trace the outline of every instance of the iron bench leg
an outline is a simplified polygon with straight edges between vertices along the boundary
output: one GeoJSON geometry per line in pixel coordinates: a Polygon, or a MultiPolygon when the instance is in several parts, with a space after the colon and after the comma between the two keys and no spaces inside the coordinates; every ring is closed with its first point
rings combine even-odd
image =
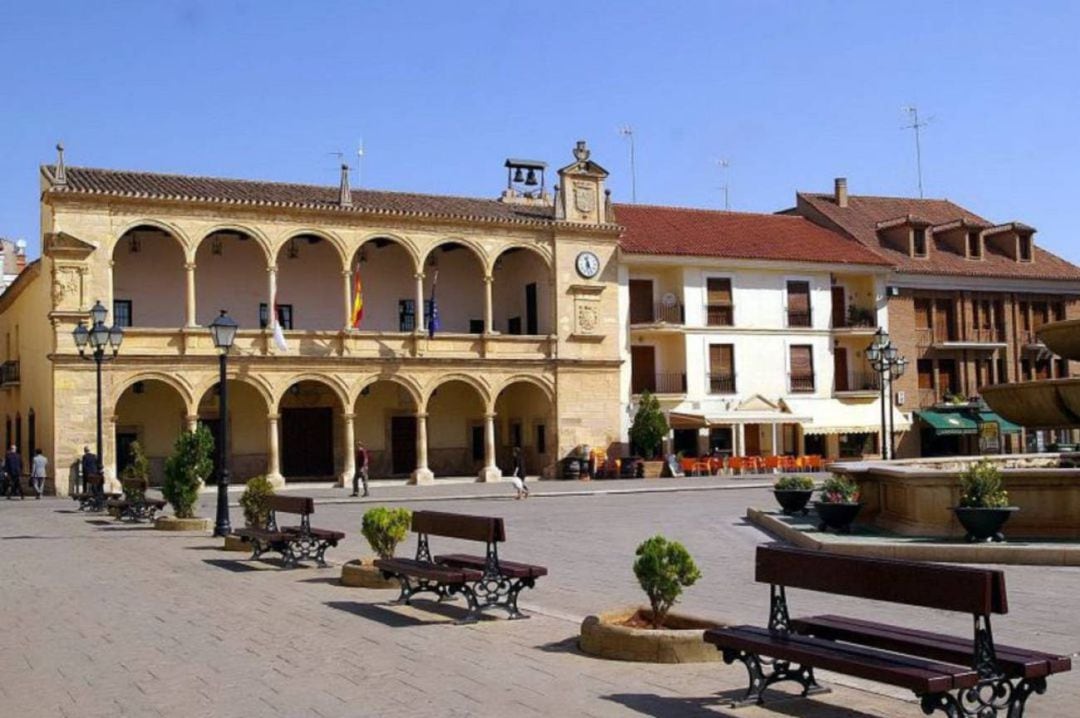
{"type": "Polygon", "coordinates": [[[764,691],[773,684],[784,681],[794,681],[802,685],[802,697],[828,692],[829,689],[822,687],[816,682],[812,667],[791,664],[786,661],[763,659],[759,656],[745,651],[725,648],[722,651],[725,664],[732,664],[736,660],[743,662],[748,672],[749,683],[746,693],[742,699],[732,702],[732,708],[752,704],[764,704],[764,691]],[[767,675],[763,670],[762,665],[770,666],[771,670],[767,675]]]}
{"type": "Polygon", "coordinates": [[[996,718],[1004,713],[1005,718],[1023,718],[1027,699],[1033,693],[1043,694],[1046,690],[1046,678],[1020,679],[1014,682],[1004,677],[996,677],[982,680],[972,688],[959,690],[955,693],[928,694],[921,697],[920,704],[924,714],[929,715],[940,709],[948,718],[996,718]]]}

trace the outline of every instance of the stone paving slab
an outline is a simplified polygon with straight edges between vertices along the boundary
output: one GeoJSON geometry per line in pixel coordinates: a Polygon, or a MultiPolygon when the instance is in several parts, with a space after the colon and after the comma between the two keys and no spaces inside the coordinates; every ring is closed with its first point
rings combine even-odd
{"type": "MultiPolygon", "coordinates": [[[[634,546],[649,535],[663,533],[684,542],[702,568],[705,577],[685,595],[684,611],[721,620],[762,623],[767,615],[767,588],[752,583],[753,546],[770,539],[741,518],[747,505],[763,500],[763,489],[653,494],[590,494],[547,500],[460,498],[439,509],[505,517],[509,540],[503,555],[548,565],[552,572],[521,600],[534,617],[524,621],[488,620],[469,626],[452,625],[459,608],[420,601],[413,608],[385,605],[396,593],[339,586],[337,568],[287,570],[216,549],[221,540],[204,535],[170,534],[73,512],[71,500],[0,502],[0,549],[5,557],[0,602],[6,608],[0,643],[0,715],[7,716],[496,716],[515,715],[884,717],[921,715],[919,707],[889,688],[838,677],[833,693],[810,700],[789,699],[765,709],[727,710],[724,702],[741,693],[746,677],[741,665],[697,664],[664,666],[603,661],[579,654],[574,644],[578,623],[585,614],[643,600],[630,569],[634,546]]],[[[1073,653],[1080,647],[1075,616],[1080,605],[1080,568],[1006,567],[1012,613],[994,623],[998,640],[1073,653]]],[[[345,531],[349,538],[327,555],[336,565],[369,552],[359,533],[360,517],[369,504],[319,502],[315,524],[345,531]]],[[[917,624],[929,621],[962,634],[970,631],[970,618],[859,601],[843,609],[855,615],[917,624]]],[[[1080,683],[1075,674],[1051,677],[1049,694],[1032,698],[1029,716],[1069,716],[1080,700],[1080,683]]],[[[804,592],[791,592],[794,613],[836,609],[835,599],[804,592]]],[[[200,515],[213,516],[213,495],[202,496],[200,515]]],[[[411,539],[399,551],[406,555],[416,547],[411,539]]],[[[407,507],[431,507],[416,499],[407,507]]]]}

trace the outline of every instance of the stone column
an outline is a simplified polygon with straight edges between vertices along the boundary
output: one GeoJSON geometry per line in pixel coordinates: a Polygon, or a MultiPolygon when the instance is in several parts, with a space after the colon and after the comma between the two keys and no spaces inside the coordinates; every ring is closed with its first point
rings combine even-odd
{"type": "Polygon", "coordinates": [[[415,331],[422,332],[425,328],[423,324],[424,318],[424,304],[423,281],[425,277],[424,272],[417,272],[415,275],[416,282],[415,311],[415,331]]]}
{"type": "Polygon", "coordinates": [[[339,486],[344,487],[349,487],[356,470],[355,463],[355,429],[354,424],[355,414],[351,413],[345,413],[342,415],[343,425],[343,440],[345,445],[344,462],[343,472],[339,478],[339,486]]]}
{"type": "Polygon", "coordinates": [[[285,484],[285,480],[280,471],[279,434],[278,430],[280,414],[270,414],[267,416],[268,426],[268,461],[267,478],[275,488],[282,488],[285,484]]]}
{"type": "Polygon", "coordinates": [[[485,333],[489,334],[494,332],[493,319],[493,276],[488,274],[483,277],[485,290],[484,299],[484,329],[485,333]]]}
{"type": "Polygon", "coordinates": [[[351,317],[352,319],[351,274],[351,270],[342,270],[344,295],[344,330],[348,331],[352,328],[351,317]]]}
{"type": "Polygon", "coordinates": [[[272,333],[277,326],[276,303],[276,281],[277,269],[276,265],[271,265],[267,267],[268,289],[268,299],[267,304],[268,308],[267,327],[272,333]]]}
{"type": "Polygon", "coordinates": [[[433,472],[428,468],[427,423],[426,425],[427,414],[419,411],[416,415],[417,428],[416,440],[417,465],[410,478],[409,483],[421,485],[432,484],[434,480],[433,472]]]}
{"type": "Polygon", "coordinates": [[[774,422],[771,426],[772,456],[779,456],[781,452],[780,452],[778,443],[779,437],[778,424],[774,422]]]}
{"type": "Polygon", "coordinates": [[[485,416],[484,436],[485,452],[485,465],[478,474],[478,482],[494,482],[501,481],[502,477],[501,470],[497,467],[495,453],[496,449],[495,444],[495,419],[496,415],[488,412],[485,416]]]}
{"type": "Polygon", "coordinates": [[[198,326],[197,322],[196,307],[196,289],[195,274],[196,264],[192,262],[184,263],[186,283],[185,287],[186,327],[194,327],[198,326]]]}
{"type": "Polygon", "coordinates": [[[198,414],[189,414],[185,416],[186,428],[187,432],[195,432],[197,428],[198,424],[198,414]]]}
{"type": "Polygon", "coordinates": [[[118,418],[116,414],[110,414],[103,417],[103,451],[108,459],[104,463],[103,469],[104,479],[104,491],[116,493],[121,491],[121,484],[117,477],[116,434],[116,427],[118,418]]]}
{"type": "Polygon", "coordinates": [[[733,456],[745,456],[745,424],[739,423],[735,425],[733,456]]]}

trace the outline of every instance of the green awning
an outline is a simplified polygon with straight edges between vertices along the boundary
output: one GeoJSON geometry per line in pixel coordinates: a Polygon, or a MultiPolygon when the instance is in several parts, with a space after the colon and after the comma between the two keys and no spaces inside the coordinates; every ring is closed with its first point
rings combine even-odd
{"type": "Polygon", "coordinates": [[[975,434],[977,430],[976,422],[969,416],[958,412],[941,412],[929,410],[915,412],[919,419],[929,425],[939,435],[975,434]]]}
{"type": "Polygon", "coordinates": [[[1021,433],[1022,427],[1003,418],[994,412],[989,411],[985,411],[978,414],[984,422],[994,421],[999,422],[1001,433],[1021,433]]]}

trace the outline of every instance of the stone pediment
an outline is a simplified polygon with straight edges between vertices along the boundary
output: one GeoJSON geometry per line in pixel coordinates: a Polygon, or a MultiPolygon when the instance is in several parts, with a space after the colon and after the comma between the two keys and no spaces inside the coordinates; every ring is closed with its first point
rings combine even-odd
{"type": "Polygon", "coordinates": [[[759,412],[766,411],[779,412],[784,410],[779,404],[771,402],[759,394],[755,394],[742,402],[736,407],[736,411],[752,411],[759,412]]]}
{"type": "Polygon", "coordinates": [[[84,259],[97,249],[95,245],[63,232],[54,232],[45,235],[44,249],[43,253],[47,256],[54,258],[75,259],[84,259]]]}

